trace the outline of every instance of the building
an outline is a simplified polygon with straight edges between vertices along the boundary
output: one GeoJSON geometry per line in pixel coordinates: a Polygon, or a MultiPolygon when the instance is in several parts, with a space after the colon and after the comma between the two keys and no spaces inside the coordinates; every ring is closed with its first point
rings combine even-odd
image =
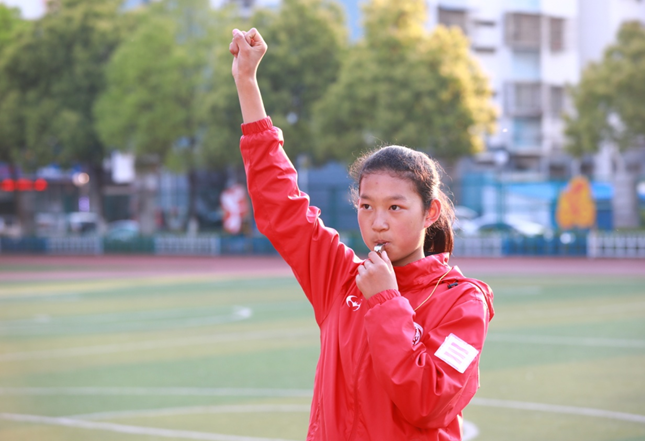
{"type": "Polygon", "coordinates": [[[567,84],[574,84],[579,80],[580,68],[577,43],[578,7],[576,0],[486,0],[430,0],[430,27],[440,24],[460,27],[471,41],[471,50],[490,79],[494,94],[494,101],[500,112],[497,133],[488,139],[488,151],[478,158],[480,162],[488,162],[495,166],[505,166],[509,169],[543,177],[568,175],[568,161],[563,149],[564,144],[562,114],[566,107],[565,88],[567,84]]]}

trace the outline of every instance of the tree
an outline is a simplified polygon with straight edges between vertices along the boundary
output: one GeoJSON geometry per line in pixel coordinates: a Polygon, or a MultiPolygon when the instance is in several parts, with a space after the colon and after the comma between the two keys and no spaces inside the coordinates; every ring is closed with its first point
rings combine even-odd
{"type": "MultiPolygon", "coordinates": [[[[18,178],[18,169],[20,162],[20,153],[24,144],[23,128],[24,124],[19,94],[10,85],[10,81],[2,74],[4,62],[3,58],[8,48],[15,39],[19,38],[20,32],[27,32],[29,28],[29,22],[21,19],[19,10],[0,4],[0,161],[8,164],[14,179],[18,178]]],[[[30,227],[22,192],[16,192],[14,197],[19,223],[25,230],[29,231],[30,227]]]]}
{"type": "Polygon", "coordinates": [[[107,69],[108,86],[96,105],[95,112],[99,134],[105,143],[117,149],[134,153],[138,157],[139,165],[147,157],[178,172],[187,172],[189,177],[189,203],[187,221],[195,218],[195,170],[202,165],[198,154],[204,147],[204,137],[207,126],[204,97],[213,86],[213,75],[209,67],[209,56],[213,45],[228,47],[229,37],[223,37],[223,29],[228,27],[225,14],[212,11],[207,0],[166,0],[150,6],[133,36],[118,49],[107,69]]]}
{"type": "Polygon", "coordinates": [[[20,147],[20,162],[23,167],[33,168],[54,162],[62,165],[83,164],[90,169],[92,191],[91,195],[93,210],[102,216],[100,198],[103,181],[102,163],[106,148],[95,132],[92,110],[94,102],[104,86],[103,69],[127,28],[127,17],[119,17],[120,0],[88,1],[82,0],[50,0],[48,13],[25,31],[17,33],[3,53],[0,72],[9,95],[2,103],[12,107],[2,109],[2,115],[13,119],[6,128],[20,135],[13,142],[20,147]]]}
{"type": "MultiPolygon", "coordinates": [[[[269,44],[269,50],[259,69],[258,78],[267,110],[276,125],[281,127],[288,141],[285,146],[289,154],[293,157],[302,152],[311,152],[313,143],[312,124],[313,107],[326,93],[337,77],[346,48],[346,35],[342,11],[336,3],[324,0],[284,0],[279,10],[258,10],[245,27],[256,26],[269,44]]],[[[208,103],[211,121],[206,137],[205,162],[215,166],[225,163],[240,162],[239,151],[234,147],[239,144],[241,118],[236,90],[230,72],[231,58],[227,44],[214,49],[214,70],[217,81],[208,98],[208,103]]],[[[226,35],[230,42],[230,28],[226,35]]]]}
{"type": "Polygon", "coordinates": [[[395,143],[416,147],[448,160],[480,150],[483,145],[483,135],[493,129],[495,112],[490,103],[491,91],[487,80],[468,51],[468,41],[459,30],[440,26],[430,35],[424,29],[426,9],[424,0],[407,0],[396,2],[385,0],[373,0],[365,6],[365,38],[353,47],[342,68],[339,78],[316,108],[315,119],[318,130],[318,155],[346,160],[375,143],[395,143]]]}
{"type": "Polygon", "coordinates": [[[587,153],[595,153],[604,147],[612,150],[616,167],[614,199],[614,226],[619,227],[634,227],[638,225],[634,179],[629,175],[624,158],[625,152],[645,141],[645,109],[642,104],[645,99],[645,28],[640,22],[626,22],[619,30],[616,43],[607,48],[601,61],[589,65],[583,72],[580,83],[570,89],[574,107],[574,114],[565,115],[566,128],[565,132],[568,138],[567,150],[573,155],[579,157],[587,153]]]}

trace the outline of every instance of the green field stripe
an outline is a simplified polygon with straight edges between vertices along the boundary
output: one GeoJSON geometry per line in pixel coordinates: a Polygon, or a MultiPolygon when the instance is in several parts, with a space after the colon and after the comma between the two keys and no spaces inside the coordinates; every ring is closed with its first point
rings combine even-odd
{"type": "Polygon", "coordinates": [[[132,277],[127,276],[118,279],[110,278],[86,280],[87,279],[49,280],[6,282],[0,288],[0,299],[42,297],[62,295],[76,295],[121,290],[130,290],[138,288],[157,287],[166,287],[170,285],[184,286],[189,284],[247,281],[275,280],[280,279],[293,280],[283,273],[269,274],[263,274],[260,278],[236,274],[216,274],[191,274],[132,277]]]}
{"type": "Polygon", "coordinates": [[[293,397],[312,398],[312,391],[308,389],[244,388],[206,388],[184,387],[26,387],[22,388],[6,387],[0,387],[0,395],[55,395],[104,396],[216,396],[239,397],[293,397]]]}
{"type": "Polygon", "coordinates": [[[250,437],[201,432],[180,430],[175,430],[127,425],[111,423],[87,421],[77,419],[56,417],[6,413],[0,413],[0,419],[19,422],[54,425],[93,430],[101,430],[121,433],[184,439],[212,441],[290,441],[283,439],[250,437]]]}
{"type": "Polygon", "coordinates": [[[203,345],[226,342],[250,340],[283,339],[288,339],[317,336],[319,332],[316,328],[294,328],[290,329],[266,330],[210,335],[204,335],[172,339],[154,340],[149,340],[134,342],[69,348],[0,354],[0,362],[8,362],[30,360],[39,360],[55,358],[64,358],[82,356],[100,355],[125,352],[165,349],[173,347],[179,347],[203,345]]]}
{"type": "Polygon", "coordinates": [[[618,339],[602,338],[585,338],[575,337],[553,336],[520,335],[516,334],[507,334],[489,333],[486,338],[487,341],[498,342],[508,342],[524,344],[568,345],[573,346],[607,347],[620,348],[645,348],[645,340],[618,339]]]}
{"type": "Polygon", "coordinates": [[[222,413],[270,413],[274,412],[279,413],[307,413],[311,410],[311,405],[287,404],[248,404],[246,405],[227,405],[205,406],[195,406],[154,409],[142,409],[121,411],[103,412],[68,416],[67,418],[96,420],[101,419],[123,418],[144,417],[158,417],[197,414],[222,413]]]}
{"type": "Polygon", "coordinates": [[[39,315],[31,319],[21,319],[0,321],[0,335],[45,335],[78,333],[82,334],[93,333],[107,333],[133,331],[142,331],[171,328],[184,328],[208,326],[239,321],[250,318],[253,314],[252,309],[244,306],[236,305],[222,307],[193,309],[168,309],[126,312],[55,317],[39,315]]]}
{"type": "Polygon", "coordinates": [[[565,414],[605,418],[645,424],[645,415],[641,415],[590,408],[547,404],[541,403],[528,402],[482,398],[475,398],[471,401],[471,405],[491,407],[506,408],[518,410],[524,410],[565,414]]]}

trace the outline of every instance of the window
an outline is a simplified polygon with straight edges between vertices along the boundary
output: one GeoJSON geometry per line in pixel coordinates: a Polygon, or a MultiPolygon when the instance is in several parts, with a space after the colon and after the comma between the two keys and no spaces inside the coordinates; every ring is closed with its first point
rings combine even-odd
{"type": "Polygon", "coordinates": [[[549,99],[550,103],[549,107],[550,112],[552,116],[560,117],[564,110],[564,88],[561,86],[551,86],[550,89],[549,99]]]}
{"type": "Polygon", "coordinates": [[[492,20],[478,19],[474,21],[474,23],[475,25],[483,27],[494,27],[496,26],[496,22],[492,20]]]}
{"type": "Polygon", "coordinates": [[[512,53],[512,77],[515,81],[528,82],[536,82],[540,80],[541,76],[541,62],[540,51],[536,50],[514,50],[512,53]]]}
{"type": "Polygon", "coordinates": [[[536,49],[541,47],[541,19],[540,15],[532,14],[514,13],[506,14],[505,21],[505,35],[506,43],[511,46],[517,48],[525,48],[536,49]]]}
{"type": "Polygon", "coordinates": [[[540,148],[542,139],[541,132],[541,118],[513,118],[513,150],[532,149],[540,148]]]}
{"type": "Polygon", "coordinates": [[[494,54],[496,53],[496,49],[495,47],[491,47],[477,46],[478,47],[473,47],[474,52],[478,53],[479,54],[494,54]]]}
{"type": "Polygon", "coordinates": [[[538,116],[542,114],[542,101],[541,97],[542,88],[540,83],[509,83],[506,88],[506,110],[509,115],[514,116],[538,116]]]}
{"type": "Polygon", "coordinates": [[[438,19],[439,23],[449,27],[455,26],[460,28],[464,34],[467,34],[467,18],[466,11],[462,10],[445,9],[440,7],[438,10],[438,19]]]}
{"type": "Polygon", "coordinates": [[[559,52],[565,49],[564,39],[565,31],[565,20],[560,18],[555,18],[553,17],[549,19],[549,36],[550,50],[553,52],[559,52]]]}

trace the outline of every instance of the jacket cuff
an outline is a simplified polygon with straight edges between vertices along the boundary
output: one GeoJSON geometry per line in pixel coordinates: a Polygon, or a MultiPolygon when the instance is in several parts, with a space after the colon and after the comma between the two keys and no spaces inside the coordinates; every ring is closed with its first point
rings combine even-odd
{"type": "Polygon", "coordinates": [[[245,136],[249,135],[263,132],[263,131],[271,129],[273,126],[271,118],[268,116],[265,118],[257,121],[246,123],[241,125],[242,132],[245,136]]]}
{"type": "Polygon", "coordinates": [[[377,294],[371,297],[367,300],[367,304],[370,309],[375,306],[383,303],[391,299],[396,297],[400,297],[400,292],[397,290],[388,289],[377,294]]]}

